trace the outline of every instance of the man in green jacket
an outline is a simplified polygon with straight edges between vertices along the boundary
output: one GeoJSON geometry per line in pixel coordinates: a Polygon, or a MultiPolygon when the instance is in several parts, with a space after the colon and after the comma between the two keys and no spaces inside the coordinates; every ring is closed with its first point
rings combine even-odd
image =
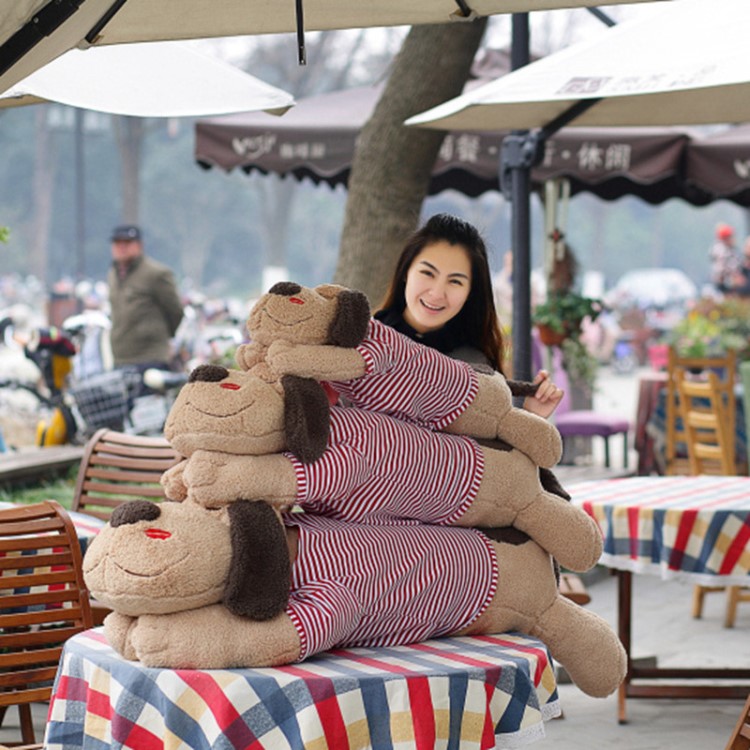
{"type": "Polygon", "coordinates": [[[115,227],[111,236],[113,264],[108,277],[112,324],[111,343],[115,367],[134,366],[141,372],[151,367],[169,369],[170,350],[169,341],[174,335],[183,316],[183,308],[176,286],[174,276],[168,267],[144,256],[141,229],[133,224],[115,227]]]}

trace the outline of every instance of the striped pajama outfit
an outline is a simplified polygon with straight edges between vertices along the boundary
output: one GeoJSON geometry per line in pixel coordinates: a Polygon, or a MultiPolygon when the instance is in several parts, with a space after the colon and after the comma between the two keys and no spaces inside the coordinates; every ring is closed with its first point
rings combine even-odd
{"type": "Polygon", "coordinates": [[[365,361],[366,370],[364,376],[348,381],[334,381],[329,384],[357,408],[386,413],[398,418],[416,422],[434,430],[441,430],[460,416],[474,399],[478,389],[478,378],[471,366],[414,341],[376,320],[372,319],[369,323],[367,335],[361,344],[356,348],[365,361]]]}
{"type": "Polygon", "coordinates": [[[310,464],[301,463],[291,452],[283,454],[293,463],[297,481],[296,503],[308,512],[360,523],[392,523],[396,519],[411,519],[434,524],[452,524],[465,513],[475,498],[483,475],[484,455],[478,444],[471,438],[437,432],[378,413],[347,407],[332,406],[331,412],[329,442],[323,457],[310,464]]]}
{"type": "Polygon", "coordinates": [[[285,516],[285,525],[299,529],[298,555],[292,570],[292,591],[286,612],[291,619],[301,639],[300,661],[311,655],[335,646],[382,646],[411,643],[456,632],[468,626],[482,614],[494,596],[497,578],[497,559],[490,541],[482,534],[472,529],[448,528],[417,525],[364,526],[306,514],[292,513],[285,516]]]}

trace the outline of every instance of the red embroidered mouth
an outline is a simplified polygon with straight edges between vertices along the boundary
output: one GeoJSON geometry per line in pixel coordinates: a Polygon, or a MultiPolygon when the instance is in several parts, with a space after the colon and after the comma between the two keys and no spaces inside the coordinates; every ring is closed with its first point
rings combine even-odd
{"type": "Polygon", "coordinates": [[[164,530],[156,528],[150,528],[145,530],[145,534],[150,538],[155,539],[167,539],[172,536],[171,532],[164,530]]]}

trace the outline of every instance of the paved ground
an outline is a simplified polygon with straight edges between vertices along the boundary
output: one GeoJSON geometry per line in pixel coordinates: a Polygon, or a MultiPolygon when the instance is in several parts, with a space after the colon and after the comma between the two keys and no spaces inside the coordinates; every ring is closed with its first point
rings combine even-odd
{"type": "MultiPolygon", "coordinates": [[[[674,748],[682,750],[720,750],[724,748],[742,708],[742,701],[702,700],[628,699],[628,725],[618,725],[616,698],[590,699],[573,685],[565,684],[559,688],[565,718],[547,724],[547,737],[535,745],[540,748],[554,747],[558,750],[605,750],[609,748],[647,750],[663,750],[674,748]]],[[[702,620],[693,620],[690,615],[692,585],[684,582],[662,581],[656,576],[634,576],[633,623],[633,654],[635,658],[657,656],[659,666],[737,666],[750,664],[750,606],[741,606],[735,627],[731,630],[723,627],[725,593],[708,594],[702,620]]],[[[593,601],[587,606],[614,625],[616,614],[616,579],[606,577],[588,586],[593,601]]]]}

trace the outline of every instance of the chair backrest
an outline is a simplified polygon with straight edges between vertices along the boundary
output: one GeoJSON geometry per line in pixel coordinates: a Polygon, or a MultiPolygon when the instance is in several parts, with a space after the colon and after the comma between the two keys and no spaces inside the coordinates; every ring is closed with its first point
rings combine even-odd
{"type": "Polygon", "coordinates": [[[676,474],[693,474],[688,457],[678,455],[678,445],[686,443],[685,430],[678,425],[678,419],[680,415],[679,398],[676,383],[676,374],[677,370],[701,373],[712,371],[722,374],[717,384],[726,410],[727,428],[730,436],[731,448],[733,452],[736,432],[736,400],[734,388],[737,367],[736,352],[728,349],[724,356],[714,357],[680,357],[674,349],[670,347],[668,352],[666,398],[665,451],[665,473],[669,475],[676,474]]]}
{"type": "Polygon", "coordinates": [[[87,590],[83,580],[81,552],[74,525],[66,511],[55,501],[45,501],[37,504],[0,510],[0,712],[13,705],[19,706],[23,742],[35,742],[30,703],[49,700],[64,642],[71,636],[93,626],[87,590]]]}
{"type": "Polygon", "coordinates": [[[750,694],[743,708],[737,723],[728,743],[725,750],[750,750],[750,694]]]}
{"type": "Polygon", "coordinates": [[[744,413],[745,425],[745,431],[747,458],[748,467],[750,467],[750,360],[740,362],[739,367],[740,377],[743,388],[744,413]]]}
{"type": "Polygon", "coordinates": [[[729,433],[728,416],[719,379],[715,372],[711,371],[706,374],[706,380],[697,381],[688,379],[687,373],[679,367],[675,371],[676,385],[688,453],[691,475],[706,474],[736,475],[734,436],[734,430],[729,433]]]}
{"type": "Polygon", "coordinates": [[[164,493],[159,481],[161,474],[179,460],[180,456],[163,437],[135,436],[104,428],[97,431],[88,442],[79,468],[72,509],[107,520],[116,506],[126,501],[144,497],[156,501],[164,499],[164,493]]]}

